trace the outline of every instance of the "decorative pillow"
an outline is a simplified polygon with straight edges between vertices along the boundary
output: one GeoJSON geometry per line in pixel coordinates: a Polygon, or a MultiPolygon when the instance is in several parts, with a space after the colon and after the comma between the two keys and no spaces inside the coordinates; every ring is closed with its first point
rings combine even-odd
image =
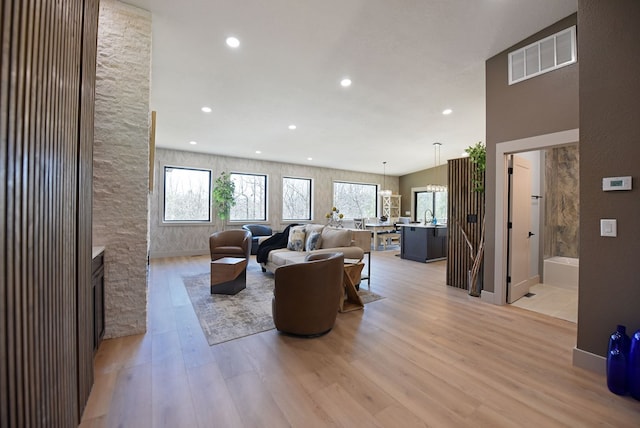
{"type": "Polygon", "coordinates": [[[326,227],[322,231],[321,238],[322,236],[322,244],[323,248],[328,248],[347,247],[351,245],[352,232],[347,229],[341,229],[326,227]]]}
{"type": "Polygon", "coordinates": [[[311,251],[316,250],[321,248],[322,239],[321,238],[321,233],[317,232],[318,231],[314,231],[307,234],[306,243],[305,245],[306,251],[311,251]]]}
{"type": "Polygon", "coordinates": [[[307,235],[311,232],[316,232],[321,233],[325,226],[326,225],[320,224],[316,224],[310,223],[312,224],[306,224],[305,227],[305,231],[307,234],[307,235]]]}
{"type": "Polygon", "coordinates": [[[304,226],[295,226],[290,228],[289,233],[288,240],[287,249],[294,251],[304,251],[305,237],[305,233],[304,226]]]}

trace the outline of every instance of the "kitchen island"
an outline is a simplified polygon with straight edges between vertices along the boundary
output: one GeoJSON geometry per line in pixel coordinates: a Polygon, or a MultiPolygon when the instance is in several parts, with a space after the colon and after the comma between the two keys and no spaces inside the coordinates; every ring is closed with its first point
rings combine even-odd
{"type": "Polygon", "coordinates": [[[447,240],[448,230],[446,225],[439,225],[416,223],[410,223],[408,224],[398,224],[401,228],[401,258],[425,263],[440,260],[446,259],[447,255],[447,240]]]}

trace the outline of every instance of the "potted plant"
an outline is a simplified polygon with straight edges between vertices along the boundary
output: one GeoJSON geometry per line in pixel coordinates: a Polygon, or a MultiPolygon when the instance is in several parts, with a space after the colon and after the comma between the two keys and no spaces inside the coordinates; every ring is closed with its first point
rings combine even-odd
{"type": "Polygon", "coordinates": [[[231,179],[230,174],[223,171],[214,183],[214,187],[212,192],[213,202],[215,208],[219,219],[223,221],[223,230],[225,221],[229,218],[230,213],[230,209],[234,206],[236,202],[234,198],[235,185],[231,179]]]}
{"type": "MultiPolygon", "coordinates": [[[[469,255],[472,261],[471,268],[468,273],[468,290],[469,294],[476,297],[480,296],[481,286],[480,287],[479,275],[482,264],[484,249],[485,218],[483,214],[482,220],[481,233],[476,249],[473,245],[463,227],[459,226],[469,249],[469,255]]],[[[484,193],[484,181],[486,166],[486,147],[482,142],[478,142],[473,146],[469,146],[465,151],[469,156],[471,162],[474,168],[472,176],[473,191],[477,192],[484,193]]]]}

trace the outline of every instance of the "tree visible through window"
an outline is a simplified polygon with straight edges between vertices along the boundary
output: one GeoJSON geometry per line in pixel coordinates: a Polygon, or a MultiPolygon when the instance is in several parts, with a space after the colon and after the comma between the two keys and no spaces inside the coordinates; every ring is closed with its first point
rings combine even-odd
{"type": "Polygon", "coordinates": [[[231,208],[230,217],[230,221],[266,221],[266,202],[267,180],[266,175],[252,174],[231,173],[230,176],[235,185],[234,197],[236,202],[235,206],[231,208]]]}
{"type": "Polygon", "coordinates": [[[334,204],[346,218],[361,218],[376,217],[377,207],[377,186],[372,184],[366,184],[342,182],[334,182],[333,187],[333,198],[334,204]]]}
{"type": "Polygon", "coordinates": [[[447,192],[439,192],[421,191],[415,193],[416,221],[421,221],[422,223],[425,219],[425,213],[429,220],[436,218],[439,223],[446,222],[448,216],[447,213],[447,192]],[[430,214],[426,212],[429,210],[430,214]]]}
{"type": "Polygon", "coordinates": [[[209,222],[211,218],[211,171],[198,169],[164,166],[164,207],[163,220],[166,222],[189,222],[193,221],[202,222],[209,222]]]}
{"type": "Polygon", "coordinates": [[[283,182],[282,213],[283,220],[311,220],[311,208],[312,204],[311,183],[311,179],[284,177],[283,182]]]}

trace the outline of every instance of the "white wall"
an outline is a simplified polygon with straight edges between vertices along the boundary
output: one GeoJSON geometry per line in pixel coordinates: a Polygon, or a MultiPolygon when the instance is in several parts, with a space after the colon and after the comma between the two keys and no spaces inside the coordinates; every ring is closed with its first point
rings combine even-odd
{"type": "MultiPolygon", "coordinates": [[[[204,225],[186,225],[162,224],[163,174],[164,165],[212,169],[214,181],[222,171],[266,174],[268,182],[268,224],[276,231],[284,229],[288,224],[281,221],[282,202],[281,198],[282,192],[281,186],[283,175],[313,179],[313,222],[326,223],[325,214],[331,209],[333,202],[333,181],[337,180],[382,185],[383,175],[299,165],[221,156],[191,152],[162,149],[157,149],[155,159],[155,187],[151,198],[150,213],[150,257],[163,257],[208,254],[208,238],[215,230],[222,230],[223,225],[214,217],[214,222],[204,225]]],[[[399,178],[386,176],[386,186],[397,193],[399,178]]],[[[239,228],[243,223],[228,223],[225,228],[239,228]]]]}
{"type": "Polygon", "coordinates": [[[151,17],[148,12],[113,0],[101,0],[100,8],[97,56],[93,183],[93,246],[105,246],[105,308],[106,326],[105,337],[116,337],[140,333],[146,331],[148,220],[148,163],[150,66],[151,62],[151,17]]]}

